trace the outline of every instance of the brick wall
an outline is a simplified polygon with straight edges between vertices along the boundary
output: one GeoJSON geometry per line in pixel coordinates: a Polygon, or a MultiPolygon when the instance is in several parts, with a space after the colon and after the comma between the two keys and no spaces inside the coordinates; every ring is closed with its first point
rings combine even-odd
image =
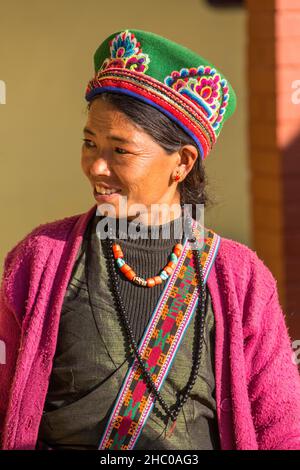
{"type": "MultiPolygon", "coordinates": [[[[255,250],[270,268],[278,282],[278,287],[281,303],[286,314],[290,333],[293,339],[300,339],[300,104],[292,103],[292,95],[297,91],[292,88],[293,81],[300,80],[300,0],[248,0],[248,66],[249,88],[249,134],[252,211],[253,242],[255,250]]],[[[300,87],[298,94],[300,102],[300,87]]]]}

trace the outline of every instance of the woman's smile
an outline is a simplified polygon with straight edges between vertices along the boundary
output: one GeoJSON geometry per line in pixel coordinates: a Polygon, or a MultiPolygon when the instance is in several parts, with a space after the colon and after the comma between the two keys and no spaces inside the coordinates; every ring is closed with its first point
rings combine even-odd
{"type": "Polygon", "coordinates": [[[120,198],[121,192],[121,190],[119,190],[110,194],[108,193],[100,194],[102,193],[97,192],[96,188],[94,188],[94,196],[97,202],[104,202],[108,201],[109,202],[113,200],[115,201],[118,198],[120,198]]]}

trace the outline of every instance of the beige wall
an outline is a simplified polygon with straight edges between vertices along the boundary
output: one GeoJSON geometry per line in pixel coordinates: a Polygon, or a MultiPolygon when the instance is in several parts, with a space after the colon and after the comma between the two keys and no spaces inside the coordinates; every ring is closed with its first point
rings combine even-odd
{"type": "Polygon", "coordinates": [[[238,95],[238,109],[235,115],[224,127],[219,142],[207,160],[207,168],[211,191],[218,197],[219,204],[205,216],[205,224],[216,230],[219,234],[251,245],[248,200],[248,179],[246,142],[245,49],[245,10],[224,10],[208,8],[203,0],[152,0],[148,2],[133,0],[115,0],[110,2],[97,0],[43,0],[18,0],[14,2],[0,0],[1,12],[0,45],[0,79],[6,83],[6,104],[0,104],[0,157],[1,161],[0,204],[2,231],[0,250],[1,271],[4,255],[36,225],[86,211],[95,203],[89,184],[81,172],[80,163],[80,150],[86,103],[84,99],[85,86],[93,73],[93,53],[106,36],[119,29],[132,28],[148,30],[162,35],[193,49],[215,64],[230,80],[238,95]]]}

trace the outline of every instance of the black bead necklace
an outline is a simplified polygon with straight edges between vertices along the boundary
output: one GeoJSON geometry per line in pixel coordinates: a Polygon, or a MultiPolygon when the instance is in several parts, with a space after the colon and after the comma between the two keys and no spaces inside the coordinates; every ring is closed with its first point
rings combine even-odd
{"type": "MultiPolygon", "coordinates": [[[[112,248],[113,240],[112,228],[109,226],[108,231],[109,235],[106,239],[108,246],[109,267],[112,281],[112,285],[115,299],[119,313],[127,334],[131,351],[133,351],[138,361],[142,371],[142,374],[150,392],[152,392],[154,396],[158,401],[167,415],[168,418],[172,420],[174,424],[181,409],[187,400],[196,381],[201,359],[201,355],[203,346],[204,330],[204,325],[207,308],[207,294],[204,282],[202,265],[200,261],[199,250],[192,250],[194,256],[197,273],[200,281],[200,298],[197,307],[197,312],[195,328],[199,335],[197,343],[197,349],[193,356],[193,362],[189,379],[185,387],[179,393],[176,403],[170,407],[166,403],[160,393],[157,389],[153,380],[147,369],[145,364],[138,350],[138,345],[136,341],[126,312],[124,303],[121,297],[117,272],[112,248]]],[[[192,222],[192,217],[188,214],[186,219],[188,224],[188,234],[193,233],[192,222]]],[[[188,240],[195,241],[195,236],[188,240]]]]}

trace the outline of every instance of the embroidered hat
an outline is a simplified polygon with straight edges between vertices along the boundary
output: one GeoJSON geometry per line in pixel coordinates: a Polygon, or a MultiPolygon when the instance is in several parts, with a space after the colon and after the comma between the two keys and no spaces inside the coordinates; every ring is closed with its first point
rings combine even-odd
{"type": "Polygon", "coordinates": [[[236,105],[235,93],[226,78],[210,63],[194,52],[174,42],[153,33],[131,29],[117,32],[109,36],[97,49],[94,55],[95,76],[90,80],[86,89],[85,99],[90,102],[95,95],[106,91],[127,94],[154,106],[183,128],[194,140],[204,160],[215,143],[225,121],[234,112],[236,105]]]}

